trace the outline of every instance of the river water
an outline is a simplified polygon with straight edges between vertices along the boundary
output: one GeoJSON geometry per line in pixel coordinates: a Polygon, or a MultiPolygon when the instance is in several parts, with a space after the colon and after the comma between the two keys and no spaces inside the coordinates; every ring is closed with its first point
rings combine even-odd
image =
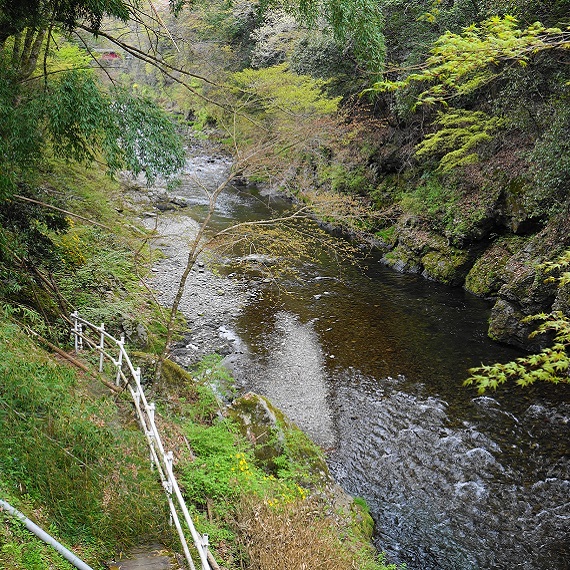
{"type": "MultiPolygon", "coordinates": [[[[228,332],[235,337],[235,353],[226,359],[243,388],[265,394],[328,452],[329,466],[337,481],[350,493],[366,498],[376,523],[375,544],[394,562],[406,562],[409,570],[525,569],[562,570],[570,567],[570,387],[539,386],[524,390],[511,386],[483,396],[461,385],[469,368],[483,362],[508,361],[521,353],[487,340],[486,333],[490,304],[459,289],[451,289],[416,276],[399,274],[384,267],[372,253],[359,268],[316,252],[317,261],[298,266],[300,278],[276,285],[247,275],[253,293],[228,332]]],[[[260,196],[256,191],[232,189],[222,196],[214,224],[218,227],[247,219],[261,219],[290,207],[288,202],[260,196]]],[[[198,218],[202,201],[198,187],[186,183],[179,192],[190,201],[198,218]]]]}

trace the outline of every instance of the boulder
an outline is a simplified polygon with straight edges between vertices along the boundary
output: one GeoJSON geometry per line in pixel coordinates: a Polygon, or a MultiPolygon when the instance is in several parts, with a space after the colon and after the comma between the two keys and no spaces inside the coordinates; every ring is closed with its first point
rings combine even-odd
{"type": "Polygon", "coordinates": [[[276,474],[281,463],[289,458],[304,466],[307,472],[308,483],[330,483],[332,479],[321,450],[296,426],[278,409],[272,405],[268,399],[251,391],[235,400],[226,410],[226,414],[235,421],[241,432],[250,440],[254,447],[254,454],[258,464],[270,474],[276,474]]]}

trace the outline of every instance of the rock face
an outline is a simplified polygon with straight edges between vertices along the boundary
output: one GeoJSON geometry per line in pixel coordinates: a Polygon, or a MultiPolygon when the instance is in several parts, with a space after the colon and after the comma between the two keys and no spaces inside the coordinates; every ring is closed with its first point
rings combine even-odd
{"type": "Polygon", "coordinates": [[[521,321],[527,316],[542,312],[549,312],[553,310],[561,310],[570,316],[568,305],[564,300],[566,294],[565,289],[558,289],[556,283],[546,282],[548,275],[539,267],[540,263],[554,259],[570,246],[570,220],[568,215],[558,220],[527,240],[519,250],[511,256],[505,265],[501,275],[502,284],[498,292],[497,299],[491,315],[489,333],[492,338],[531,350],[536,350],[544,346],[548,339],[543,337],[527,338],[536,326],[521,321]]]}
{"type": "Polygon", "coordinates": [[[486,235],[487,245],[482,240],[469,242],[458,247],[451,245],[443,236],[425,228],[417,220],[405,219],[397,227],[397,236],[392,245],[392,249],[384,254],[384,262],[398,271],[418,273],[425,277],[453,286],[462,286],[476,295],[495,300],[489,323],[489,336],[495,340],[533,351],[542,348],[549,339],[544,337],[528,338],[537,325],[524,322],[525,317],[538,313],[559,310],[570,316],[570,306],[567,289],[558,289],[556,283],[546,282],[547,274],[539,267],[541,263],[553,260],[570,246],[570,213],[566,212],[553,220],[539,232],[531,235],[518,235],[510,230],[503,236],[486,235]]]}

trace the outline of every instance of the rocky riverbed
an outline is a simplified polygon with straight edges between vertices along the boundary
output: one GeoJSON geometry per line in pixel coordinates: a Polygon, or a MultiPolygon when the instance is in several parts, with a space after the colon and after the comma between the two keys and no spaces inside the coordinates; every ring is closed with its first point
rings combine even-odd
{"type": "MultiPolygon", "coordinates": [[[[222,355],[228,355],[241,350],[238,339],[230,332],[231,321],[239,315],[239,310],[248,297],[256,294],[255,290],[246,291],[247,282],[219,275],[213,270],[211,258],[201,257],[193,268],[186,284],[179,309],[187,321],[187,330],[183,339],[173,345],[170,356],[182,366],[189,367],[201,360],[204,356],[215,352],[222,355]]],[[[177,291],[182,273],[187,263],[189,244],[194,238],[198,229],[198,224],[188,215],[181,211],[162,213],[156,217],[147,217],[142,221],[146,227],[155,228],[157,232],[156,247],[161,250],[163,257],[154,264],[149,285],[155,290],[161,305],[167,308],[171,306],[177,291]]]]}
{"type": "MultiPolygon", "coordinates": [[[[167,311],[176,295],[182,274],[187,264],[189,249],[199,229],[200,210],[207,202],[206,188],[215,188],[224,178],[229,170],[229,160],[196,147],[192,153],[181,176],[181,186],[175,191],[168,191],[165,183],[147,188],[141,180],[125,180],[126,198],[131,208],[136,211],[143,226],[157,234],[150,242],[150,247],[160,250],[160,257],[152,268],[152,275],[147,284],[154,290],[158,301],[167,311]]],[[[172,346],[171,357],[182,366],[188,367],[198,362],[206,355],[214,353],[225,355],[241,350],[238,340],[231,334],[229,326],[238,315],[243,303],[257,291],[249,283],[234,276],[225,277],[216,272],[215,256],[209,252],[199,257],[191,272],[186,284],[179,309],[187,321],[187,329],[182,338],[172,346]]]]}

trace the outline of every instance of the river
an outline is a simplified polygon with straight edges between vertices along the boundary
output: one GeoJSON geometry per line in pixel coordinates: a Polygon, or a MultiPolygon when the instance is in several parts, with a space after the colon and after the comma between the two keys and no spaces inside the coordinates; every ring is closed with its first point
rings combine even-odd
{"type": "MultiPolygon", "coordinates": [[[[265,394],[327,451],[329,465],[336,480],[350,493],[366,498],[376,523],[375,544],[392,562],[406,563],[409,570],[456,570],[495,569],[562,570],[570,568],[570,386],[538,386],[523,390],[510,386],[482,396],[462,385],[469,368],[483,363],[504,362],[521,355],[516,350],[491,342],[485,334],[491,304],[467,293],[385,268],[374,254],[367,255],[359,267],[329,257],[323,252],[315,252],[317,261],[298,265],[299,279],[277,284],[247,275],[253,293],[226,333],[235,338],[235,352],[226,359],[241,388],[265,394]]],[[[220,198],[214,228],[249,219],[262,219],[291,207],[288,201],[262,196],[254,189],[231,189],[220,198]]],[[[186,183],[178,191],[190,204],[198,219],[205,200],[198,186],[186,183]]],[[[215,163],[202,161],[204,168],[217,168],[215,163]]]]}

